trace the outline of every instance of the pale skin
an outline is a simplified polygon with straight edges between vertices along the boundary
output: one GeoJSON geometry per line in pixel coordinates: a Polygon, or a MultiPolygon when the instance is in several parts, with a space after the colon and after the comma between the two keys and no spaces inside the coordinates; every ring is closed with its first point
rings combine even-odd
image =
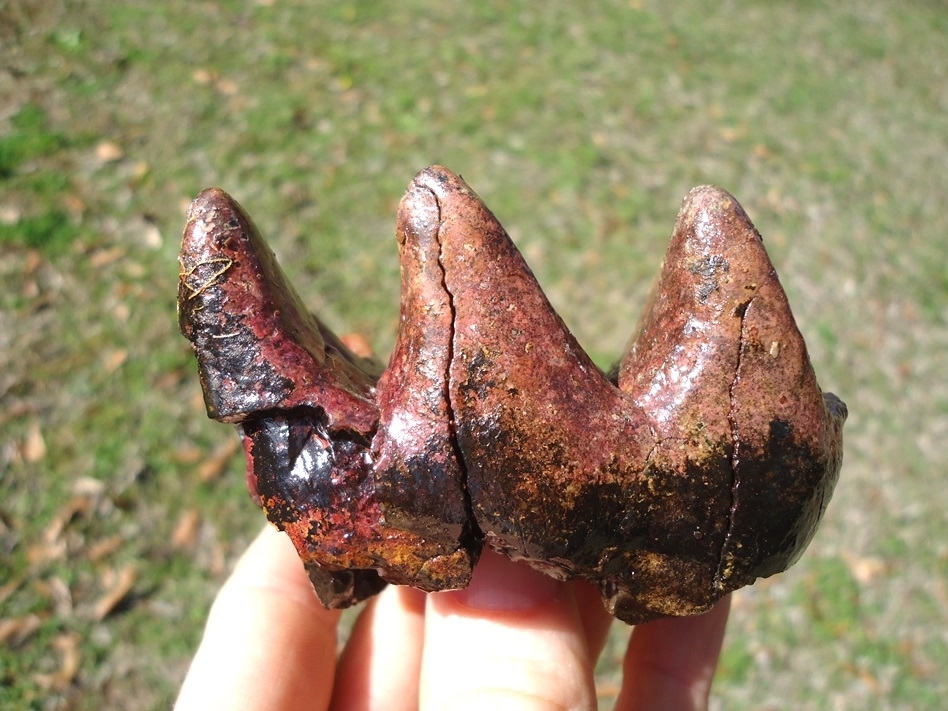
{"type": "MultiPolygon", "coordinates": [[[[341,654],[337,654],[338,611],[327,611],[319,603],[289,539],[268,526],[248,548],[214,602],[201,643],[177,700],[176,711],[216,709],[266,711],[328,710],[371,711],[502,709],[521,711],[584,710],[597,708],[593,671],[613,618],[604,611],[598,592],[584,583],[561,583],[488,551],[483,555],[468,589],[427,595],[411,588],[390,586],[364,607],[341,654]]],[[[729,612],[728,597],[705,615],[687,618],[658,620],[635,627],[625,655],[622,687],[615,708],[619,711],[636,709],[705,710],[729,612]]]]}

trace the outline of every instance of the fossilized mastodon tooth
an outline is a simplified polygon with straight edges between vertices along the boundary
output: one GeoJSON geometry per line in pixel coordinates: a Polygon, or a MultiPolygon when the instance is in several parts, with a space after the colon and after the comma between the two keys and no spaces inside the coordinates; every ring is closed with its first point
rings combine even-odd
{"type": "Polygon", "coordinates": [[[703,612],[725,593],[791,566],[810,541],[839,476],[845,406],[834,395],[821,393],[782,288],[755,229],[737,201],[717,187],[695,188],[684,201],[661,274],[633,342],[611,376],[598,370],[556,315],[521,256],[493,215],[461,178],[435,166],[415,177],[399,207],[397,230],[402,272],[401,320],[395,348],[386,370],[354,355],[303,307],[247,216],[225,192],[206,190],[193,203],[183,243],[179,310],[181,327],[197,353],[209,416],[238,424],[245,442],[251,490],[272,522],[290,534],[326,606],[343,606],[373,594],[387,581],[433,590],[465,586],[483,543],[558,578],[582,578],[600,586],[608,609],[627,622],[703,612]]]}

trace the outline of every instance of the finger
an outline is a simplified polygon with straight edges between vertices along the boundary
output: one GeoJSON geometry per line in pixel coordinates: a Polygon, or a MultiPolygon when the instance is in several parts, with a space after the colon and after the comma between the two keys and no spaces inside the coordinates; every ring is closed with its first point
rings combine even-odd
{"type": "Polygon", "coordinates": [[[623,711],[643,708],[694,711],[706,709],[728,618],[730,599],[728,595],[706,614],[692,617],[662,619],[635,626],[623,665],[623,686],[615,707],[616,711],[623,711]]]}
{"type": "Polygon", "coordinates": [[[291,542],[285,535],[267,527],[250,546],[219,593],[210,611],[203,639],[190,668],[175,708],[179,711],[215,709],[267,711],[271,710],[324,709],[328,707],[335,667],[337,612],[325,610],[319,602],[291,542]]]}
{"type": "Polygon", "coordinates": [[[595,709],[596,700],[593,676],[594,659],[590,656],[586,633],[571,587],[489,551],[483,553],[467,590],[429,594],[426,612],[420,699],[420,709],[453,710],[495,708],[514,708],[525,711],[553,709],[595,709]]]}
{"type": "Polygon", "coordinates": [[[607,612],[604,606],[601,591],[585,581],[575,581],[570,584],[575,599],[578,612],[585,631],[589,656],[594,661],[598,659],[605,645],[611,625],[615,618],[607,612]]]}
{"type": "Polygon", "coordinates": [[[331,708],[343,711],[368,711],[374,709],[384,709],[388,711],[411,711],[419,707],[419,682],[424,630],[425,594],[417,590],[399,586],[389,586],[379,595],[371,600],[358,618],[338,664],[331,708]]]}

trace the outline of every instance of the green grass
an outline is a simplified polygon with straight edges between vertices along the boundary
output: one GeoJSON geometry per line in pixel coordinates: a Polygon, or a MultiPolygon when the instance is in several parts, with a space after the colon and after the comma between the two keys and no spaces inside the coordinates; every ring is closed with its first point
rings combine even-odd
{"type": "Polygon", "coordinates": [[[64,147],[65,141],[64,136],[48,131],[46,117],[43,109],[34,104],[27,104],[19,108],[18,112],[10,118],[10,132],[0,140],[0,178],[9,179],[25,161],[50,155],[64,147]]]}
{"type": "MultiPolygon", "coordinates": [[[[0,646],[0,706],[16,708],[167,708],[187,666],[212,595],[262,519],[245,494],[239,457],[205,482],[196,473],[234,434],[205,418],[192,357],[175,324],[176,255],[186,204],[202,186],[220,185],[245,204],[310,305],[339,332],[361,331],[384,353],[391,347],[397,320],[398,272],[393,234],[396,204],[415,171],[436,162],[464,175],[510,231],[562,315],[599,364],[609,366],[630,334],[670,233],[680,199],[695,184],[715,182],[735,193],[762,232],[805,335],[820,381],[850,404],[844,474],[820,534],[795,569],[738,594],[715,692],[715,708],[936,709],[945,696],[948,536],[941,485],[948,432],[948,294],[944,162],[948,149],[948,17],[940,3],[701,3],[614,2],[512,6],[506,3],[188,3],[27,2],[0,4],[0,441],[0,586],[15,582],[0,602],[0,620],[38,617],[38,628],[18,644],[0,646]],[[138,575],[126,602],[102,621],[90,614],[113,573],[131,563],[138,575]],[[71,634],[79,637],[80,667],[69,682],[52,682],[71,634]],[[200,516],[195,542],[179,548],[170,543],[181,516],[192,508],[200,516]]],[[[617,627],[600,666],[605,704],[614,692],[625,631],[617,627]]]]}

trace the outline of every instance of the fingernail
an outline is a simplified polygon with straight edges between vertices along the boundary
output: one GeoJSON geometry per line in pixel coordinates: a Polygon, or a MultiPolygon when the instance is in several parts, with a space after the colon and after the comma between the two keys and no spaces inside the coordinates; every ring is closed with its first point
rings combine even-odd
{"type": "Polygon", "coordinates": [[[470,585],[465,589],[446,594],[455,595],[458,602],[470,608],[489,611],[512,611],[529,609],[540,605],[552,599],[557,592],[558,584],[556,580],[534,570],[523,562],[513,562],[501,555],[489,550],[484,550],[475,568],[470,585]]]}

